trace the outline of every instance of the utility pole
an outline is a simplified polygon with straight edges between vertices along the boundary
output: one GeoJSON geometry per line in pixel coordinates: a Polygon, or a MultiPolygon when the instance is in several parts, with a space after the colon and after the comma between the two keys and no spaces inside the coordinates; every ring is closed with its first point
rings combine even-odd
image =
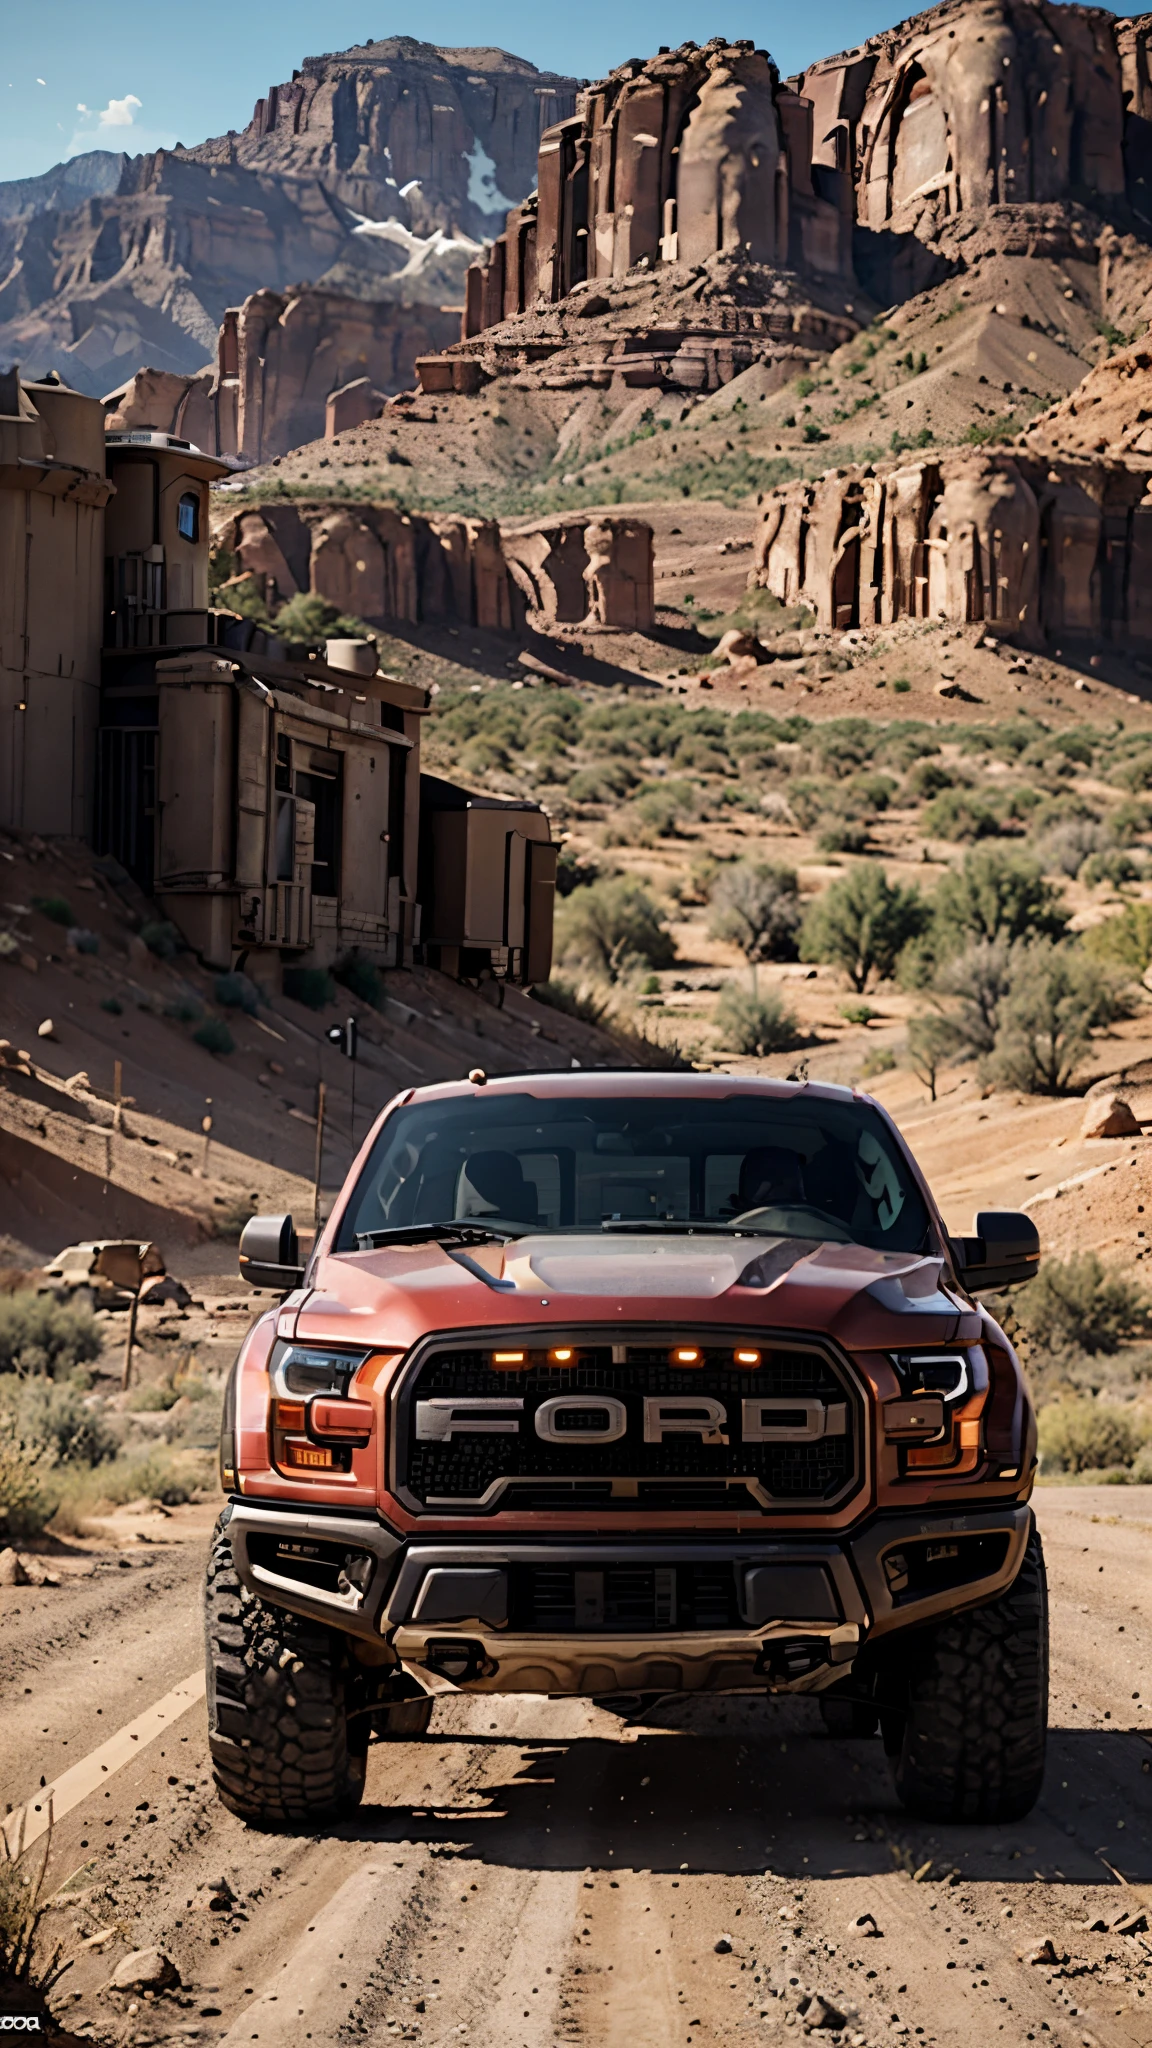
{"type": "Polygon", "coordinates": [[[314,1212],[313,1217],[314,1229],[319,1230],[320,1220],[321,1183],[326,1091],[324,1081],[320,1080],[317,1086],[316,1135],[314,1171],[314,1212]]]}

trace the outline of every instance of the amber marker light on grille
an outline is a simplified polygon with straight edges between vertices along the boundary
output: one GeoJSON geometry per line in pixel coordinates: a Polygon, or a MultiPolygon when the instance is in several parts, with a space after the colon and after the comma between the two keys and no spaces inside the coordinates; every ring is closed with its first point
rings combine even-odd
{"type": "Polygon", "coordinates": [[[502,1365],[523,1364],[525,1360],[525,1353],[521,1351],[496,1351],[493,1355],[493,1364],[502,1365]]]}
{"type": "Polygon", "coordinates": [[[701,1355],[698,1348],[690,1347],[679,1347],[673,1353],[675,1363],[687,1365],[699,1364],[701,1355]]]}
{"type": "Polygon", "coordinates": [[[318,1469],[329,1470],[334,1468],[335,1460],[333,1450],[305,1444],[290,1443],[285,1447],[284,1456],[285,1463],[295,1468],[318,1469]]]}
{"type": "Polygon", "coordinates": [[[739,1349],[734,1353],[735,1361],[738,1365],[749,1367],[759,1366],[761,1362],[761,1355],[759,1351],[754,1349],[739,1349]]]}
{"type": "Polygon", "coordinates": [[[564,1364],[571,1362],[574,1355],[572,1349],[568,1348],[554,1349],[551,1354],[551,1358],[555,1363],[564,1364]]]}

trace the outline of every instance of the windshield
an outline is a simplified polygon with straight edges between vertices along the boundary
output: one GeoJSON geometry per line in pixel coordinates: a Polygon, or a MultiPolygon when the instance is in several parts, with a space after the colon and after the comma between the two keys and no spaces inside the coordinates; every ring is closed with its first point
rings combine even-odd
{"type": "Polygon", "coordinates": [[[337,1251],[365,1249],[373,1233],[460,1220],[514,1234],[669,1226],[749,1227],[767,1234],[854,1243],[884,1251],[917,1252],[931,1247],[927,1210],[904,1157],[883,1119],[867,1103],[735,1093],[728,1098],[535,1098],[523,1093],[416,1103],[387,1118],[339,1225],[337,1251]]]}

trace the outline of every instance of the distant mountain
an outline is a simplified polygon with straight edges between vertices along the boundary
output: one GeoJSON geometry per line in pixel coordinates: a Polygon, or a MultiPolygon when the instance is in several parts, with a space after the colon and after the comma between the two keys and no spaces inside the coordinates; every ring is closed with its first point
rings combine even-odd
{"type": "Polygon", "coordinates": [[[189,149],[131,158],[101,151],[78,157],[36,178],[0,183],[0,365],[19,360],[29,376],[53,369],[79,389],[101,396],[142,365],[195,372],[213,352],[223,312],[259,289],[315,283],[366,299],[455,304],[479,240],[500,230],[508,207],[532,189],[540,129],[571,111],[579,81],[539,72],[526,61],[497,50],[444,50],[406,38],[391,39],[308,61],[290,83],[270,88],[246,129],[189,149]]]}

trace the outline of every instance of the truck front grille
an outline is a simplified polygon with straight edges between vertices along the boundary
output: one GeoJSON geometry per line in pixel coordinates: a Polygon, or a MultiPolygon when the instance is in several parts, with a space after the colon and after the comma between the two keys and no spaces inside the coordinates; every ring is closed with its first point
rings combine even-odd
{"type": "Polygon", "coordinates": [[[411,1506],[434,1512],[472,1510],[759,1513],[840,1502],[863,1477],[862,1412],[852,1376],[818,1342],[725,1332],[684,1333],[647,1332],[614,1344],[615,1332],[498,1333],[429,1345],[402,1376],[397,1396],[394,1485],[411,1506]],[[754,1365],[735,1364],[741,1351],[754,1365]]]}

